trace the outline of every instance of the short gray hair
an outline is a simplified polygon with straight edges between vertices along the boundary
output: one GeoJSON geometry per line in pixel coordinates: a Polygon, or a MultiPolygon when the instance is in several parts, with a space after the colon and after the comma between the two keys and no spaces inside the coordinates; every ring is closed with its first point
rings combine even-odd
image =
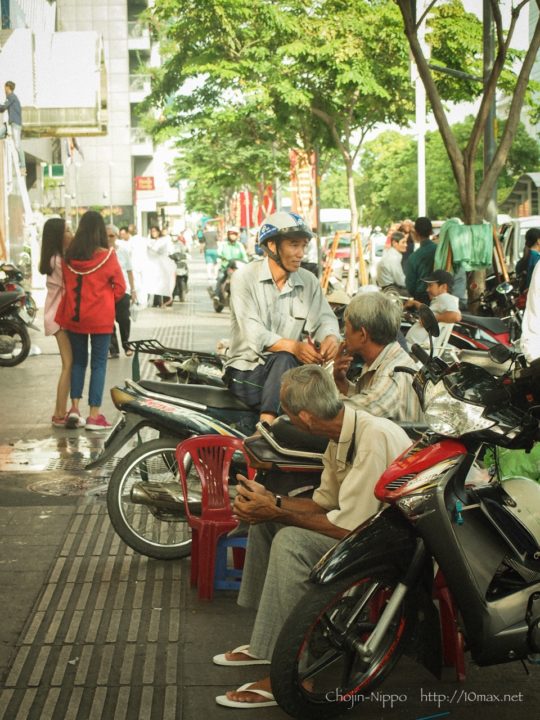
{"type": "Polygon", "coordinates": [[[382,292],[368,292],[354,296],[346,309],[344,315],[345,319],[349,321],[354,331],[364,328],[373,342],[380,345],[387,345],[396,340],[397,333],[400,327],[401,317],[402,312],[400,307],[382,292]]]}
{"type": "Polygon", "coordinates": [[[307,411],[316,417],[327,420],[335,418],[343,407],[343,402],[340,398],[338,390],[332,377],[328,371],[316,365],[305,365],[290,369],[283,374],[281,385],[281,399],[283,403],[294,415],[298,415],[302,410],[307,411]]]}
{"type": "Polygon", "coordinates": [[[119,230],[117,226],[113,224],[107,224],[106,226],[106,230],[108,231],[112,231],[117,236],[119,236],[119,230]]]}

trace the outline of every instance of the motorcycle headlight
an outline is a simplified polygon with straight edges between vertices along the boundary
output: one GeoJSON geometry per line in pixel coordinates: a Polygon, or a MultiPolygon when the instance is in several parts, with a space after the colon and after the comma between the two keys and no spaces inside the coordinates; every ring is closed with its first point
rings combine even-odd
{"type": "Polygon", "coordinates": [[[424,411],[426,422],[436,433],[447,436],[458,437],[464,434],[486,429],[495,424],[493,420],[488,420],[482,416],[484,408],[470,404],[452,396],[441,381],[434,385],[428,381],[424,393],[424,411]]]}

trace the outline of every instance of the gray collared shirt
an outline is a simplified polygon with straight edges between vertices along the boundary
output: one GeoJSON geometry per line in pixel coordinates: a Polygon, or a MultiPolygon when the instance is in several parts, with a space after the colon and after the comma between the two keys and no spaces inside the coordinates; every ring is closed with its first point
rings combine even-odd
{"type": "Polygon", "coordinates": [[[372,363],[363,367],[360,375],[355,383],[349,382],[346,402],[353,407],[362,409],[376,416],[388,418],[397,422],[424,422],[424,416],[417,396],[412,387],[411,375],[400,372],[394,372],[395,366],[404,366],[416,369],[415,361],[401,347],[398,342],[393,342],[384,348],[372,363]]]}
{"type": "Polygon", "coordinates": [[[283,288],[279,290],[272,277],[267,257],[261,261],[254,261],[235,272],[232,276],[230,306],[231,316],[230,357],[226,365],[240,370],[251,370],[264,362],[267,349],[282,339],[301,340],[304,334],[310,334],[314,340],[321,342],[329,335],[340,336],[338,322],[323,294],[317,278],[311,273],[302,268],[290,274],[283,288]]]}

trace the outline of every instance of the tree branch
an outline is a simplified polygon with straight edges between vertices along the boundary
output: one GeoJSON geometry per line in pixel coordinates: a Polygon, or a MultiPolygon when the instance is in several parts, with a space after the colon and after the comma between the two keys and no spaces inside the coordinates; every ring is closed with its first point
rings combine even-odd
{"type": "Polygon", "coordinates": [[[503,134],[489,168],[483,180],[477,195],[477,207],[482,208],[489,197],[500,172],[506,161],[516,131],[520,120],[520,115],[524,96],[526,92],[529,78],[535,59],[540,48],[540,17],[537,22],[531,42],[523,61],[511,102],[507,120],[503,134]]]}
{"type": "Polygon", "coordinates": [[[417,66],[420,77],[423,83],[448,154],[456,182],[462,205],[465,206],[465,171],[463,155],[448,122],[439,93],[434,81],[418,39],[415,24],[413,20],[409,0],[396,0],[401,12],[404,22],[405,33],[409,42],[410,48],[417,66]]]}

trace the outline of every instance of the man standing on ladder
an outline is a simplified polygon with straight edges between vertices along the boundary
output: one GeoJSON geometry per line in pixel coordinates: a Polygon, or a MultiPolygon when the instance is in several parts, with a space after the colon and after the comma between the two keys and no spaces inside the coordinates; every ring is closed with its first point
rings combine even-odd
{"type": "MultiPolygon", "coordinates": [[[[26,175],[26,170],[25,157],[21,142],[22,130],[22,113],[20,101],[14,92],[15,86],[15,82],[8,81],[4,84],[6,97],[4,104],[0,104],[0,112],[8,111],[8,124],[10,127],[10,133],[19,156],[19,166],[21,174],[26,175]]],[[[4,138],[7,134],[7,128],[4,124],[0,129],[0,139],[4,138]]]]}

